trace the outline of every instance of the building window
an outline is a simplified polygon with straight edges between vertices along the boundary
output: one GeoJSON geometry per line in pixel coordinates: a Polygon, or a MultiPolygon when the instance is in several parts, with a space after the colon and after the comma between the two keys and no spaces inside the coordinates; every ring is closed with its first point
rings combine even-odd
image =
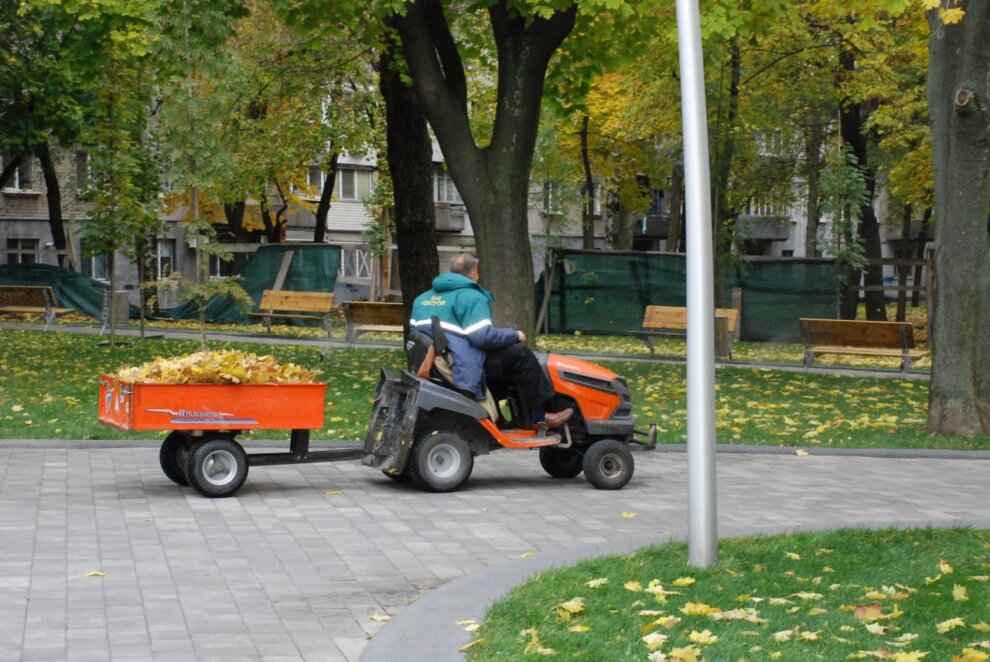
{"type": "MultiPolygon", "coordinates": [[[[12,175],[5,185],[4,190],[9,191],[36,192],[35,169],[33,159],[29,157],[25,157],[14,171],[12,175]]],[[[5,161],[9,163],[11,156],[0,157],[0,171],[5,161]]]]}
{"type": "Polygon", "coordinates": [[[309,168],[308,182],[309,186],[317,191],[321,191],[324,185],[326,178],[326,173],[322,171],[318,165],[311,165],[309,168]]]}
{"type": "Polygon", "coordinates": [[[209,255],[209,274],[211,279],[226,277],[233,275],[235,268],[233,259],[229,260],[225,260],[219,255],[209,255]]]}
{"type": "Polygon", "coordinates": [[[334,194],[337,199],[343,201],[362,201],[369,196],[373,183],[373,172],[370,170],[339,167],[334,187],[334,194]]]}
{"type": "Polygon", "coordinates": [[[434,201],[458,204],[463,204],[463,201],[449,173],[443,166],[438,164],[434,172],[434,201]]]}
{"type": "Polygon", "coordinates": [[[75,156],[76,188],[77,194],[82,195],[86,195],[91,182],[90,161],[88,152],[77,152],[75,156]]]}
{"type": "Polygon", "coordinates": [[[159,239],[157,242],[156,279],[160,280],[170,277],[175,269],[174,261],[175,247],[175,239],[159,239]]]}
{"type": "Polygon", "coordinates": [[[553,182],[543,182],[543,213],[550,215],[558,215],[563,214],[563,209],[561,191],[560,185],[553,182]]]}
{"type": "Polygon", "coordinates": [[[83,275],[99,280],[106,281],[110,279],[109,267],[111,257],[109,253],[97,253],[89,256],[85,240],[81,245],[82,261],[82,271],[83,275]]]}
{"type": "Polygon", "coordinates": [[[39,248],[39,240],[34,239],[8,238],[6,242],[7,252],[7,264],[33,264],[38,262],[37,255],[39,248]]]}

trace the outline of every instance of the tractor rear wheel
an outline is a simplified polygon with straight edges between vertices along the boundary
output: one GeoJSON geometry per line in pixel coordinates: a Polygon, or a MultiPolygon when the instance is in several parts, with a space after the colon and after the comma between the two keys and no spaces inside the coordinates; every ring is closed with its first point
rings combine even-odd
{"type": "Polygon", "coordinates": [[[414,484],[421,489],[434,492],[447,492],[455,490],[467,480],[473,468],[473,456],[469,444],[456,433],[446,430],[428,432],[418,437],[413,446],[406,471],[414,484]]]}
{"type": "Polygon", "coordinates": [[[550,447],[540,448],[539,455],[540,464],[549,476],[556,478],[574,478],[582,472],[583,457],[580,452],[572,449],[565,449],[550,447]]]}
{"type": "Polygon", "coordinates": [[[610,490],[618,490],[625,486],[632,477],[634,469],[633,455],[626,444],[618,441],[609,439],[596,442],[585,453],[583,463],[583,470],[588,481],[597,489],[610,490]]]}

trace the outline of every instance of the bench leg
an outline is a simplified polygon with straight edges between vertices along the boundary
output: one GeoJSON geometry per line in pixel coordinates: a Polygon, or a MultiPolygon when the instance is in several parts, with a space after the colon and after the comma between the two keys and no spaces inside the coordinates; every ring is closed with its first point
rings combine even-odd
{"type": "Polygon", "coordinates": [[[271,334],[272,318],[270,317],[263,317],[262,324],[265,329],[267,333],[271,334]]]}
{"type": "Polygon", "coordinates": [[[911,362],[911,358],[909,353],[905,352],[902,359],[901,373],[906,374],[910,369],[911,362]]]}
{"type": "Polygon", "coordinates": [[[813,366],[814,360],[814,353],[810,348],[806,348],[804,356],[804,368],[809,368],[813,366]]]}
{"type": "Polygon", "coordinates": [[[45,323],[44,330],[46,331],[55,323],[56,317],[54,311],[47,311],[44,317],[45,323]]]}
{"type": "Polygon", "coordinates": [[[655,355],[655,348],[654,339],[650,336],[645,336],[644,340],[650,352],[651,357],[655,355]]]}
{"type": "Polygon", "coordinates": [[[349,326],[347,331],[346,338],[346,342],[349,344],[354,342],[359,334],[358,330],[354,326],[349,326]]]}
{"type": "Polygon", "coordinates": [[[332,334],[332,324],[331,319],[327,318],[322,321],[322,326],[327,333],[329,339],[332,334]]]}

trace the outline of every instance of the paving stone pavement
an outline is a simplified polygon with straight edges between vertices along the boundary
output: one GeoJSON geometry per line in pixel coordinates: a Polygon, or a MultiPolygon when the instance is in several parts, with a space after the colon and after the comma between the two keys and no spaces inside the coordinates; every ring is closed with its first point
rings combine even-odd
{"type": "MultiPolygon", "coordinates": [[[[544,475],[533,452],[502,452],[479,458],[467,489],[451,494],[421,494],[355,462],[254,468],[237,496],[213,501],[169,482],[158,468],[157,447],[145,442],[63,442],[3,441],[0,452],[0,660],[358,660],[439,660],[406,638],[399,651],[387,644],[401,628],[404,608],[454,579],[498,575],[517,577],[536,570],[539,558],[554,559],[602,546],[639,544],[684,535],[686,524],[686,455],[678,452],[637,452],[635,478],[617,493],[594,490],[583,479],[556,481],[544,475]],[[398,614],[382,632],[382,646],[368,640],[382,627],[373,614],[398,614]]],[[[969,524],[990,528],[986,504],[987,453],[913,458],[757,453],[718,454],[718,528],[734,532],[908,523],[969,524]]],[[[446,621],[447,631],[418,632],[452,660],[469,635],[446,621]]],[[[470,595],[463,618],[479,618],[494,595],[470,595]]],[[[405,619],[406,632],[417,623],[405,619]]]]}

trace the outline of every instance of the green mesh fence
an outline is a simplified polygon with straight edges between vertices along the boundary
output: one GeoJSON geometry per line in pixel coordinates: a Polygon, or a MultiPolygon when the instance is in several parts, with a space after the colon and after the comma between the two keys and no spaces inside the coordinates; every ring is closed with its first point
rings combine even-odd
{"type": "MultiPolygon", "coordinates": [[[[0,265],[0,285],[46,285],[52,287],[58,306],[70,308],[89,316],[100,318],[102,313],[104,292],[109,288],[106,284],[80,274],[72,270],[44,264],[25,264],[21,265],[0,265]]],[[[136,307],[132,307],[134,315],[138,312],[136,307]]]]}
{"type": "MultiPolygon", "coordinates": [[[[341,258],[341,247],[322,244],[266,244],[260,246],[236,272],[238,282],[253,299],[256,311],[264,290],[272,288],[282,262],[283,256],[287,251],[293,251],[292,259],[281,289],[288,291],[333,292],[341,258]]],[[[207,321],[222,323],[244,323],[257,321],[249,317],[227,298],[218,297],[208,303],[205,311],[207,321]]],[[[174,319],[198,318],[198,310],[191,302],[167,312],[168,316],[174,319]]],[[[300,325],[309,324],[306,320],[285,319],[275,321],[300,325]]]]}
{"type": "MultiPolygon", "coordinates": [[[[559,252],[547,314],[550,333],[627,334],[641,329],[645,308],[649,305],[685,306],[686,300],[686,257],[682,254],[564,250],[559,252]]],[[[834,264],[829,260],[782,259],[774,260],[759,258],[748,262],[731,275],[726,291],[726,302],[732,287],[742,288],[741,338],[747,340],[796,340],[800,338],[798,323],[800,317],[836,317],[834,264]]]]}

